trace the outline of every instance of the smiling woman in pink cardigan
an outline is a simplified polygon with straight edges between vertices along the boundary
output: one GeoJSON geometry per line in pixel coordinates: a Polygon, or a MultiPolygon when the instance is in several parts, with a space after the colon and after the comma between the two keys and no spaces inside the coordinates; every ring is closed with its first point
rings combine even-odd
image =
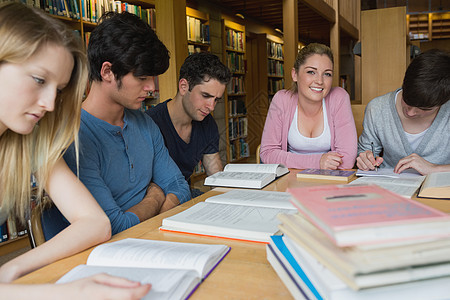
{"type": "Polygon", "coordinates": [[[301,49],[292,70],[292,76],[294,83],[292,90],[282,90],[276,93],[270,106],[262,136],[260,156],[263,163],[280,163],[290,168],[303,169],[307,168],[326,169],[349,169],[354,167],[357,150],[357,136],[348,93],[340,87],[331,88],[333,72],[333,55],[330,48],[324,45],[313,43],[301,49]]]}

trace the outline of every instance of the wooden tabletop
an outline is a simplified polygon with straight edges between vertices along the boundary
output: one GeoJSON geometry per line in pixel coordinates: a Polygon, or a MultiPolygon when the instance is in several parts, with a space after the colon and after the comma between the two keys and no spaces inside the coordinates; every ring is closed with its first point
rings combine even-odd
{"type": "MultiPolygon", "coordinates": [[[[212,244],[224,244],[231,247],[231,251],[218,266],[200,286],[190,299],[292,299],[292,296],[266,260],[266,253],[265,244],[261,243],[240,241],[228,239],[167,232],[159,230],[163,219],[180,212],[209,197],[228,190],[224,188],[220,188],[208,192],[171,210],[139,224],[112,237],[111,242],[130,237],[157,240],[212,244]]],[[[89,254],[93,248],[56,262],[29,274],[15,281],[15,283],[54,283],[62,276],[77,265],[86,263],[89,254]]],[[[319,180],[297,180],[296,175],[299,170],[290,170],[292,171],[264,188],[263,190],[284,191],[288,188],[329,184],[337,184],[337,182],[319,180]]],[[[419,201],[446,212],[450,213],[450,201],[420,199],[419,201]]]]}

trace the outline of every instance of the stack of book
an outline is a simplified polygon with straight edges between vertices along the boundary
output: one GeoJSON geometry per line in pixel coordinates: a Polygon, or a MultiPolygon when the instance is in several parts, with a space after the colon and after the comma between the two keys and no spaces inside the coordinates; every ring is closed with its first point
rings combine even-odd
{"type": "Polygon", "coordinates": [[[376,186],[324,186],[292,189],[288,189],[292,196],[291,202],[298,210],[297,214],[280,214],[278,217],[282,223],[279,227],[284,236],[272,236],[267,249],[267,258],[279,276],[296,299],[448,299],[450,292],[450,216],[444,213],[376,186]]]}

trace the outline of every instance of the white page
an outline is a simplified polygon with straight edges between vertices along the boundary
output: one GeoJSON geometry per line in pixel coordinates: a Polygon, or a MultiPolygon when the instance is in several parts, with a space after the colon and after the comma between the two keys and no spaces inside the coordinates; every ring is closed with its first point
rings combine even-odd
{"type": "Polygon", "coordinates": [[[226,171],[228,172],[219,172],[212,175],[208,177],[208,179],[218,181],[226,179],[234,180],[251,181],[261,181],[265,179],[266,178],[270,178],[271,174],[266,173],[246,172],[231,172],[226,171]]]}
{"type": "Polygon", "coordinates": [[[60,279],[56,283],[65,283],[88,277],[100,273],[105,273],[110,275],[124,278],[144,284],[150,283],[152,286],[150,291],[143,299],[162,299],[184,299],[189,293],[201,280],[196,275],[195,271],[189,270],[161,269],[134,268],[118,267],[89,266],[85,265],[79,265],[70,271],[60,279]]]}
{"type": "Polygon", "coordinates": [[[275,176],[280,176],[284,174],[289,172],[289,171],[284,165],[280,164],[227,164],[224,169],[225,172],[245,172],[272,173],[277,175],[275,176]]]}
{"type": "Polygon", "coordinates": [[[356,174],[356,176],[381,176],[393,178],[408,178],[422,176],[422,175],[415,170],[413,169],[408,169],[399,174],[395,173],[393,168],[379,168],[378,171],[374,170],[368,171],[358,170],[356,174]]]}
{"type": "Polygon", "coordinates": [[[358,178],[348,184],[365,184],[363,185],[371,184],[375,184],[381,187],[390,191],[406,197],[411,198],[415,193],[420,186],[426,176],[413,177],[411,178],[396,178],[380,177],[364,176],[358,178]]]}
{"type": "Polygon", "coordinates": [[[278,166],[278,164],[227,164],[224,168],[225,173],[226,172],[249,172],[268,173],[276,173],[276,170],[278,166]]]}
{"type": "Polygon", "coordinates": [[[218,258],[222,256],[228,247],[223,245],[209,245],[189,243],[181,243],[128,238],[116,242],[103,244],[96,247],[89,256],[87,261],[87,265],[153,268],[188,269],[197,271],[199,277],[203,278],[208,271],[216,264],[218,258]]]}
{"type": "Polygon", "coordinates": [[[259,241],[269,241],[269,236],[277,232],[280,221],[275,217],[280,213],[294,213],[298,210],[289,210],[273,208],[253,207],[200,202],[192,207],[180,213],[162,220],[162,229],[175,230],[195,233],[259,241]]]}
{"type": "Polygon", "coordinates": [[[290,201],[291,195],[286,192],[267,191],[235,189],[219,195],[210,197],[204,201],[206,202],[239,205],[251,206],[268,207],[281,208],[288,209],[296,209],[294,205],[290,201]]]}
{"type": "Polygon", "coordinates": [[[432,173],[427,176],[426,184],[430,187],[443,187],[450,186],[450,172],[441,172],[437,173],[432,173]]]}

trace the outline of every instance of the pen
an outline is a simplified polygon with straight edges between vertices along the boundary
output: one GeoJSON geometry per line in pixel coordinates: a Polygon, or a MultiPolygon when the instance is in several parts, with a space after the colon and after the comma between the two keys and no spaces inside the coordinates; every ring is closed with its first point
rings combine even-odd
{"type": "MultiPolygon", "coordinates": [[[[374,144],[375,143],[371,142],[371,147],[374,158],[376,159],[374,148],[374,144]]],[[[377,173],[378,171],[378,167],[376,164],[375,169],[377,173]]]]}

